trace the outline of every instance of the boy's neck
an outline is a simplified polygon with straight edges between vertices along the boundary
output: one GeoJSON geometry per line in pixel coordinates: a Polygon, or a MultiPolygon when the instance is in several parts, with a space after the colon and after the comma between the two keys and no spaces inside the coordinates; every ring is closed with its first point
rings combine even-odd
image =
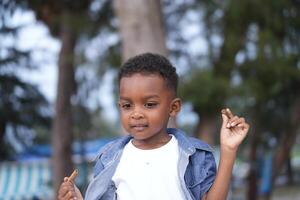
{"type": "Polygon", "coordinates": [[[134,138],[133,137],[132,143],[135,147],[144,150],[146,150],[159,148],[164,145],[168,143],[171,139],[172,138],[169,134],[165,133],[158,138],[149,138],[145,140],[138,140],[134,138]]]}

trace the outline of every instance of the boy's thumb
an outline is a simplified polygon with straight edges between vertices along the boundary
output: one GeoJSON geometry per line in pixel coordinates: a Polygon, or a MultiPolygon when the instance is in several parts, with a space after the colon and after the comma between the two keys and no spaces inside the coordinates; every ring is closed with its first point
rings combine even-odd
{"type": "Polygon", "coordinates": [[[222,124],[222,128],[226,128],[226,127],[228,123],[229,119],[225,114],[221,114],[222,116],[222,122],[223,120],[222,124]]]}

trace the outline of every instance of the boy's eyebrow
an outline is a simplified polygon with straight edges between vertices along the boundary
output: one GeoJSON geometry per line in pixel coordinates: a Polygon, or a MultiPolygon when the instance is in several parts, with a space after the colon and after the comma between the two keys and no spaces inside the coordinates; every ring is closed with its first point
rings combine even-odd
{"type": "Polygon", "coordinates": [[[160,98],[160,96],[158,95],[147,95],[149,96],[145,96],[144,99],[156,98],[160,98]]]}
{"type": "Polygon", "coordinates": [[[124,100],[129,101],[131,99],[129,98],[120,96],[119,98],[120,100],[124,100]]]}
{"type": "MultiPolygon", "coordinates": [[[[160,96],[155,94],[153,95],[148,95],[143,97],[143,99],[157,98],[160,98],[160,96]]],[[[120,100],[123,100],[130,101],[130,98],[126,97],[120,96],[120,100]]]]}

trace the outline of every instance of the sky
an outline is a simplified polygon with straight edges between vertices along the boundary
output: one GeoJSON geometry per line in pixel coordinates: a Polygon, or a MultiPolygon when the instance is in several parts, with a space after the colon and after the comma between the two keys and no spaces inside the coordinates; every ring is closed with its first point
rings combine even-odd
{"type": "Polygon", "coordinates": [[[38,69],[28,70],[24,70],[20,71],[20,74],[23,79],[31,83],[37,84],[39,88],[46,97],[50,102],[54,102],[56,89],[57,75],[57,67],[56,65],[58,52],[60,48],[60,44],[59,40],[55,39],[49,35],[47,28],[41,23],[36,22],[33,12],[24,12],[18,11],[12,16],[11,21],[12,25],[18,26],[19,25],[23,26],[18,33],[18,38],[15,44],[19,49],[26,50],[33,50],[32,56],[33,62],[38,64],[38,69]]]}
{"type": "MultiPolygon", "coordinates": [[[[11,19],[12,25],[23,25],[19,32],[19,36],[17,41],[14,41],[16,46],[23,50],[33,49],[33,55],[32,53],[33,62],[38,64],[39,68],[31,70],[25,69],[19,70],[20,76],[26,81],[37,85],[40,90],[51,104],[54,104],[56,96],[57,85],[58,55],[61,45],[60,41],[51,36],[46,26],[41,23],[36,21],[33,12],[27,11],[25,12],[17,11],[11,19]]],[[[113,79],[113,73],[109,72],[103,76],[103,84],[99,85],[99,89],[93,93],[93,98],[98,99],[94,101],[98,101],[103,108],[103,110],[107,119],[115,121],[117,117],[117,111],[113,103],[114,99],[112,92],[113,88],[111,87],[113,79]]],[[[92,101],[90,104],[91,108],[95,106],[92,101]]]]}

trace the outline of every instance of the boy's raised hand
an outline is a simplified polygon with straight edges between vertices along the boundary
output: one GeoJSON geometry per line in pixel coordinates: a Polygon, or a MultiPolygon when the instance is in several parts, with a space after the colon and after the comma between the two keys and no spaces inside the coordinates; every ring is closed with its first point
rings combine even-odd
{"type": "Polygon", "coordinates": [[[246,136],[248,132],[249,128],[249,124],[245,122],[245,119],[241,117],[236,116],[229,110],[231,109],[226,108],[221,111],[223,121],[220,133],[220,138],[221,148],[232,151],[236,151],[246,136]]]}
{"type": "Polygon", "coordinates": [[[76,175],[77,175],[77,171],[74,171],[70,177],[65,177],[64,180],[59,189],[58,196],[58,200],[83,200],[83,198],[79,190],[74,183],[76,175]],[[75,174],[73,173],[76,172],[75,174]]]}

